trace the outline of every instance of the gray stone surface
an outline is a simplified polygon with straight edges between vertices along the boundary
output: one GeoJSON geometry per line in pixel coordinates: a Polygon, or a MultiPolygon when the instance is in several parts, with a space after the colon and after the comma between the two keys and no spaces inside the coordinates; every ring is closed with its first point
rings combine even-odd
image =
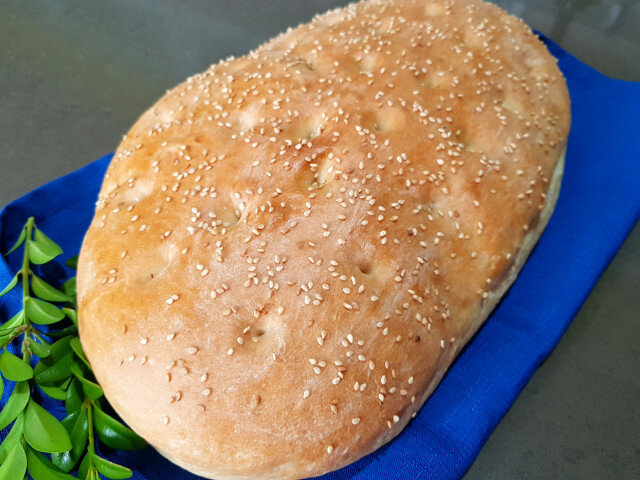
{"type": "MultiPolygon", "coordinates": [[[[34,0],[29,2],[0,0],[0,206],[15,198],[114,149],[123,133],[165,90],[224,56],[242,54],[287,27],[309,19],[313,14],[347,2],[338,0],[128,1],[122,0],[103,2],[34,0]]],[[[539,369],[486,444],[465,480],[521,478],[631,479],[640,477],[640,227],[636,227],[597,285],[557,348],[539,369]]],[[[640,81],[640,2],[632,0],[543,0],[523,1],[500,0],[496,3],[521,17],[586,62],[613,77],[640,81]]]]}

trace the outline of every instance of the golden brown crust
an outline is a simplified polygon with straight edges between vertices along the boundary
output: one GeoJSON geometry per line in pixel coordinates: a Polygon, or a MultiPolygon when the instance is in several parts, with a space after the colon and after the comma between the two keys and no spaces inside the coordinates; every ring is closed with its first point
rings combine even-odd
{"type": "Polygon", "coordinates": [[[511,282],[542,231],[555,202],[570,119],[567,89],[553,58],[523,23],[489,4],[473,0],[363,2],[321,16],[274,39],[246,57],[221,62],[170,91],[136,123],[120,145],[105,178],[94,220],[83,244],[78,275],[81,340],[109,402],[128,424],[173,461],[201,474],[218,478],[296,478],[317,475],[351,463],[396,436],[438,382],[457,352],[479,326],[511,282]]]}

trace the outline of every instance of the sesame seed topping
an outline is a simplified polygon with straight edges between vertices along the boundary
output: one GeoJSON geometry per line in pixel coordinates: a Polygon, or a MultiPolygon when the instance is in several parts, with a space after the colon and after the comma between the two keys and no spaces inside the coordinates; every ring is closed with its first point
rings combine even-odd
{"type": "MultiPolygon", "coordinates": [[[[157,292],[171,332],[144,329],[147,321],[125,311],[113,328],[124,335],[131,326],[130,342],[146,345],[165,338],[174,356],[158,360],[150,347],[126,350],[118,364],[139,360],[146,370],[158,367],[171,388],[169,402],[188,401],[200,398],[215,413],[219,406],[210,386],[221,381],[216,360],[237,353],[228,366],[247,378],[246,388],[256,389],[260,368],[293,368],[304,399],[332,411],[336,420],[359,425],[352,402],[375,402],[380,410],[378,423],[393,428],[409,403],[422,398],[426,377],[409,375],[418,360],[439,344],[447,360],[461,346],[460,327],[470,322],[465,305],[480,306],[495,294],[546,204],[553,169],[567,131],[562,78],[533,36],[509,17],[479,3],[364,1],[322,16],[263,45],[242,59],[227,59],[190,78],[144,116],[118,148],[99,198],[91,234],[117,238],[118,249],[97,265],[95,287],[119,293],[133,278],[142,292],[157,292]],[[201,382],[193,392],[186,389],[191,374],[201,382]],[[301,355],[290,355],[292,342],[305,347],[301,355]],[[180,284],[195,286],[186,292],[180,290],[180,284]],[[506,216],[499,205],[510,205],[506,216]]],[[[232,405],[241,405],[240,390],[228,393],[232,405]]]]}

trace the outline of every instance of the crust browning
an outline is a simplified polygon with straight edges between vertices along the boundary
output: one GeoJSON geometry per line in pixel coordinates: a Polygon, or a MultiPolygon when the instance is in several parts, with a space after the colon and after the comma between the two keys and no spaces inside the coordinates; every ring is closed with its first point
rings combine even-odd
{"type": "Polygon", "coordinates": [[[319,475],[353,462],[395,437],[427,398],[456,355],[511,284],[547,222],[557,198],[570,119],[568,91],[554,60],[528,28],[496,7],[479,1],[369,1],[327,13],[270,41],[245,57],[225,60],[171,90],[137,121],[120,145],[106,175],[93,220],[82,247],[78,275],[80,335],[86,353],[110,403],[122,418],[169,459],[201,475],[219,479],[298,478],[319,475]]]}

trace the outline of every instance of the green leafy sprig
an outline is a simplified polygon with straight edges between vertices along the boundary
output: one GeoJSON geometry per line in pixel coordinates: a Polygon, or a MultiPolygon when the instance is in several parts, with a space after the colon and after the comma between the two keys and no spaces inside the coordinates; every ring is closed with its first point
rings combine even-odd
{"type": "MultiPolygon", "coordinates": [[[[15,244],[6,255],[10,254],[23,246],[22,266],[13,279],[0,292],[0,298],[21,284],[23,309],[0,326],[0,395],[4,392],[5,379],[15,383],[12,393],[0,413],[0,430],[12,425],[8,434],[0,444],[0,480],[23,480],[27,473],[35,480],[75,480],[69,473],[76,469],[80,480],[99,480],[100,475],[113,480],[130,478],[132,474],[131,470],[107,460],[96,453],[97,439],[110,448],[124,450],[140,449],[146,447],[146,442],[120,422],[105,412],[102,388],[97,383],[78,337],[76,279],[72,277],[58,289],[37,276],[31,266],[50,262],[64,252],[60,247],[36,227],[32,216],[23,227],[15,244]],[[48,396],[64,402],[67,416],[60,422],[38,403],[38,390],[48,396]],[[13,354],[6,348],[14,342],[20,342],[21,358],[13,354]],[[36,356],[40,359],[33,368],[32,363],[36,356]]],[[[67,266],[76,269],[77,257],[66,261],[67,266]]]]}

